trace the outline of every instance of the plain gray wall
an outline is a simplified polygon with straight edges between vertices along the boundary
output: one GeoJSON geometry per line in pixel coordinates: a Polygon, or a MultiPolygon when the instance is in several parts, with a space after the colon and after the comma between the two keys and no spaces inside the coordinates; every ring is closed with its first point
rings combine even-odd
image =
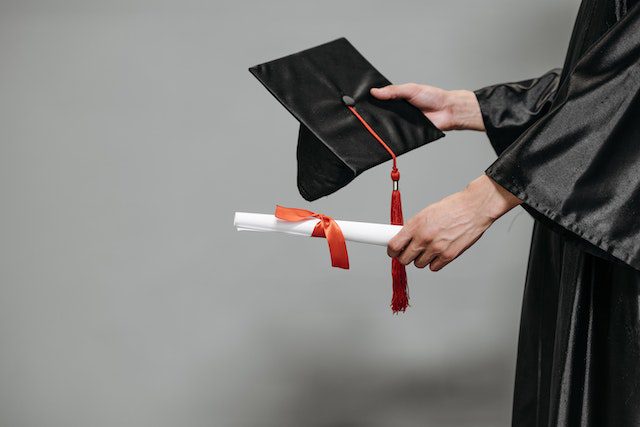
{"type": "MultiPolygon", "coordinates": [[[[389,199],[388,166],[369,171],[336,194],[309,205],[298,194],[295,184],[297,123],[248,72],[247,67],[345,35],[392,82],[420,81],[448,88],[474,88],[500,81],[529,78],[561,65],[578,1],[487,0],[379,2],[274,0],[258,2],[178,1],[0,0],[0,426],[326,426],[506,426],[509,422],[519,314],[532,220],[520,208],[499,220],[472,249],[438,274],[409,268],[412,308],[405,314],[393,316],[388,307],[390,296],[389,263],[383,248],[350,244],[351,271],[331,270],[325,241],[266,234],[237,233],[232,226],[233,211],[271,212],[276,203],[313,209],[346,219],[386,222],[389,199]]],[[[490,165],[495,156],[483,135],[462,131],[401,158],[403,199],[406,216],[460,188],[490,165]]]]}

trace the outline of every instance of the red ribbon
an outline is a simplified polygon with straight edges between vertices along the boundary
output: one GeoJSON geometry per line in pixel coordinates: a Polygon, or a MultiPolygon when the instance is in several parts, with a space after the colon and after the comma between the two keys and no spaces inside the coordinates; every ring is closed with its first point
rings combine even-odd
{"type": "Polygon", "coordinates": [[[339,226],[331,217],[303,209],[282,207],[277,205],[275,211],[275,215],[278,219],[286,221],[295,222],[307,220],[311,218],[315,218],[319,220],[314,229],[312,235],[314,237],[325,237],[328,243],[331,259],[332,266],[345,269],[349,269],[349,263],[347,250],[345,240],[342,232],[339,226]]]}

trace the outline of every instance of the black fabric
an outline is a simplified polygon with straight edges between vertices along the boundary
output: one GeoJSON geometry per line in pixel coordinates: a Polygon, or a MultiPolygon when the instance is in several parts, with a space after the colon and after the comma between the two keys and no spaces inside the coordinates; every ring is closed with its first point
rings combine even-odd
{"type": "Polygon", "coordinates": [[[371,88],[391,84],[344,37],[334,41],[250,68],[250,71],[301,124],[298,140],[298,189],[305,199],[311,201],[330,194],[345,186],[357,176],[368,169],[389,160],[390,156],[345,106],[341,97],[347,95],[354,99],[357,110],[398,156],[444,136],[420,111],[404,100],[380,101],[368,94],[371,88]]]}
{"type": "Polygon", "coordinates": [[[560,69],[554,69],[540,77],[513,83],[493,85],[475,91],[480,106],[488,137],[495,151],[499,155],[510,145],[530,126],[538,119],[549,111],[557,90],[560,77],[560,69]]]}
{"type": "Polygon", "coordinates": [[[640,272],[621,264],[610,262],[586,252],[573,241],[564,238],[540,222],[535,223],[523,302],[518,351],[512,425],[516,427],[627,427],[640,426],[640,272]]]}
{"type": "Polygon", "coordinates": [[[580,59],[566,78],[566,93],[561,100],[557,100],[550,112],[542,117],[511,145],[487,171],[490,176],[521,199],[530,207],[584,240],[640,270],[640,222],[631,220],[640,212],[640,128],[638,119],[640,111],[640,8],[634,8],[624,18],[594,44],[580,59]]]}
{"type": "Polygon", "coordinates": [[[523,303],[513,408],[513,426],[640,426],[640,225],[636,219],[640,205],[640,10],[635,1],[582,0],[562,72],[553,95],[536,84],[504,84],[476,91],[489,137],[500,158],[485,172],[525,202],[524,206],[536,219],[533,235],[523,303]]]}

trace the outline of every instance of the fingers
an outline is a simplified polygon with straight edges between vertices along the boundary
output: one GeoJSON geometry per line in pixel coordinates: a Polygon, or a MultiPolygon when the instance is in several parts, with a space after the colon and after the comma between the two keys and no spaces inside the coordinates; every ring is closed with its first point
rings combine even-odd
{"type": "Polygon", "coordinates": [[[446,266],[451,260],[448,259],[442,256],[438,256],[430,263],[429,267],[431,271],[436,272],[440,270],[446,266]]]}
{"type": "Polygon", "coordinates": [[[429,242],[422,242],[418,239],[409,237],[408,241],[402,246],[405,236],[401,236],[397,243],[392,240],[389,244],[388,251],[389,256],[397,259],[402,265],[407,265],[413,262],[417,268],[423,268],[428,265],[431,271],[439,271],[456,258],[458,254],[450,247],[445,247],[439,243],[429,242]]]}
{"type": "Polygon", "coordinates": [[[420,90],[419,85],[412,83],[405,83],[407,84],[395,85],[390,85],[380,88],[372,88],[370,92],[375,98],[382,100],[400,99],[404,99],[409,100],[414,97],[418,94],[420,90]]]}
{"type": "Polygon", "coordinates": [[[436,257],[437,255],[434,253],[427,251],[423,251],[414,261],[414,265],[418,268],[423,268],[430,264],[436,257]]]}
{"type": "Polygon", "coordinates": [[[455,259],[460,253],[460,252],[451,247],[450,247],[440,253],[433,259],[429,265],[430,270],[434,272],[439,271],[455,259]]]}
{"type": "Polygon", "coordinates": [[[456,258],[459,254],[455,247],[441,241],[425,240],[416,235],[404,234],[399,233],[397,241],[391,241],[388,248],[389,256],[397,259],[402,265],[407,265],[413,262],[416,267],[421,269],[429,266],[431,271],[439,271],[456,258]]]}
{"type": "MultiPolygon", "coordinates": [[[[429,227],[426,219],[427,215],[423,211],[409,220],[396,236],[391,239],[387,248],[387,252],[390,257],[395,258],[403,265],[407,265],[413,262],[417,268],[425,268],[427,265],[433,271],[438,271],[456,258],[465,248],[448,238],[441,235],[443,232],[436,227],[429,227]]],[[[438,216],[432,219],[437,221],[438,216]]]]}
{"type": "Polygon", "coordinates": [[[411,240],[411,233],[407,229],[407,227],[403,227],[397,235],[392,238],[388,244],[387,249],[387,253],[389,257],[394,258],[398,257],[402,252],[409,244],[411,240]]]}
{"type": "Polygon", "coordinates": [[[409,224],[405,225],[395,237],[389,242],[387,252],[390,257],[398,259],[398,261],[404,265],[407,265],[415,260],[424,250],[424,246],[421,246],[421,242],[417,240],[410,220],[409,224]]]}
{"type": "Polygon", "coordinates": [[[406,265],[410,264],[412,262],[423,252],[424,248],[417,245],[416,242],[413,241],[396,257],[401,264],[406,265]]]}

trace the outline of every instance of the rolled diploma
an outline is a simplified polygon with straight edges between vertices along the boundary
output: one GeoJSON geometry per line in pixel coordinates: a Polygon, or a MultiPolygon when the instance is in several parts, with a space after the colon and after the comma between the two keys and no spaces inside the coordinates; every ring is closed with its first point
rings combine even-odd
{"type": "MultiPolygon", "coordinates": [[[[236,212],[234,218],[234,226],[240,231],[280,232],[283,233],[310,237],[319,219],[312,219],[295,222],[284,221],[277,219],[274,215],[253,213],[236,212]]],[[[397,234],[402,227],[397,225],[393,225],[339,220],[335,220],[342,231],[345,240],[375,245],[386,246],[391,238],[397,234]]]]}

